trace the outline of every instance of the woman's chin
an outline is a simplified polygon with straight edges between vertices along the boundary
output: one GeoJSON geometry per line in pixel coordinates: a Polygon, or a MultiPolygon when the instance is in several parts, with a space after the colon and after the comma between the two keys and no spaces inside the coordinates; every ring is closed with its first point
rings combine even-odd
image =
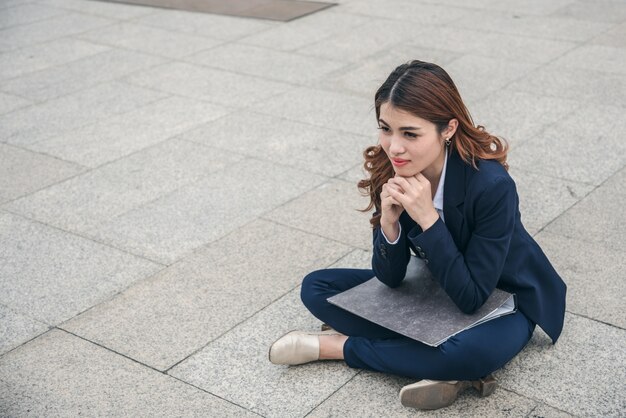
{"type": "Polygon", "coordinates": [[[414,168],[406,167],[394,167],[394,170],[397,176],[402,177],[412,177],[418,174],[419,172],[420,171],[416,171],[414,168]]]}

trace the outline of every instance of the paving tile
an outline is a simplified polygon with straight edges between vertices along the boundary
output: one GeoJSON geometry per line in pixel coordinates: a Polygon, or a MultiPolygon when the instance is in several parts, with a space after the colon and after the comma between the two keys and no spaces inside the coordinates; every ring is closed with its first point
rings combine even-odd
{"type": "Polygon", "coordinates": [[[372,244],[372,234],[369,219],[370,215],[359,211],[367,206],[367,199],[359,194],[356,184],[339,180],[332,180],[265,215],[264,218],[271,220],[353,246],[364,249],[370,249],[372,244]]]}
{"type": "Polygon", "coordinates": [[[108,83],[104,83],[76,93],[0,116],[0,140],[17,145],[28,145],[89,124],[110,116],[124,113],[167,96],[166,94],[115,81],[108,83]]]}
{"type": "Polygon", "coordinates": [[[552,63],[551,67],[557,68],[576,69],[580,69],[594,71],[601,73],[610,73],[626,75],[626,48],[622,48],[597,45],[583,45],[569,52],[552,63]]]}
{"type": "Polygon", "coordinates": [[[23,98],[7,94],[0,92],[0,115],[11,112],[18,109],[25,107],[33,103],[23,98]]]}
{"type": "MultiPolygon", "coordinates": [[[[322,2],[317,2],[302,0],[297,1],[289,0],[267,0],[258,2],[258,5],[231,13],[225,13],[239,16],[243,16],[262,19],[269,19],[283,21],[289,21],[308,14],[314,13],[332,6],[332,3],[322,2]]],[[[221,5],[223,3],[218,0],[221,5]]],[[[250,0],[244,2],[248,3],[250,0]]]]}
{"type": "MultiPolygon", "coordinates": [[[[620,116],[623,114],[623,108],[613,105],[601,105],[591,102],[581,102],[576,110],[571,114],[553,126],[562,129],[562,125],[567,125],[581,136],[594,137],[602,137],[604,141],[617,142],[615,138],[620,133],[626,131],[626,120],[620,116]],[[588,123],[591,121],[595,123],[588,123]]],[[[617,144],[616,153],[620,150],[618,142],[617,144]]],[[[564,134],[571,135],[566,130],[564,134]]]]}
{"type": "Polygon", "coordinates": [[[493,2],[489,5],[489,9],[496,11],[509,12],[516,15],[537,15],[541,16],[550,14],[555,11],[567,5],[572,3],[572,0],[554,0],[547,2],[540,0],[527,0],[523,2],[512,0],[498,0],[493,2]]]}
{"type": "Polygon", "coordinates": [[[64,10],[45,6],[45,5],[30,3],[25,3],[27,4],[18,5],[4,9],[2,14],[0,16],[0,29],[4,29],[10,27],[22,25],[35,22],[66,13],[64,10]]]}
{"type": "Polygon", "coordinates": [[[262,113],[323,127],[329,129],[374,137],[377,127],[375,113],[373,109],[373,100],[367,100],[362,98],[340,93],[322,91],[309,88],[297,88],[282,95],[271,98],[251,106],[251,110],[262,113]]]}
{"type": "Polygon", "coordinates": [[[382,19],[406,20],[414,23],[430,25],[435,22],[439,25],[443,25],[461,18],[469,13],[466,9],[449,6],[444,6],[406,0],[371,0],[367,1],[355,1],[347,3],[341,10],[347,13],[364,15],[382,19]]]}
{"type": "Polygon", "coordinates": [[[625,48],[626,46],[626,23],[615,26],[611,29],[592,39],[589,43],[594,44],[602,45],[625,48]]]}
{"type": "Polygon", "coordinates": [[[328,267],[333,268],[346,268],[367,269],[371,269],[372,254],[371,250],[367,251],[360,249],[356,249],[351,252],[334,263],[334,264],[328,267]]]}
{"type": "Polygon", "coordinates": [[[77,236],[3,212],[0,216],[0,258],[5,260],[0,266],[0,303],[19,312],[27,313],[32,318],[53,325],[70,318],[113,295],[134,282],[149,276],[159,270],[161,266],[151,262],[77,236]]]}
{"type": "Polygon", "coordinates": [[[626,170],[622,169],[621,171],[591,193],[584,199],[545,228],[546,231],[574,239],[579,239],[583,237],[586,242],[603,244],[619,251],[626,251],[626,225],[620,216],[626,203],[626,194],[624,187],[626,180],[626,170]]]}
{"type": "Polygon", "coordinates": [[[460,54],[446,51],[428,49],[406,44],[400,44],[389,48],[359,62],[340,69],[320,79],[307,83],[308,86],[321,89],[358,95],[373,101],[374,95],[376,91],[394,69],[398,66],[414,59],[419,59],[423,61],[434,62],[444,66],[460,56],[460,54]]]}
{"type": "Polygon", "coordinates": [[[161,10],[148,16],[133,20],[137,23],[185,33],[189,33],[210,38],[229,41],[233,40],[274,27],[279,24],[274,22],[264,21],[256,19],[245,18],[202,13],[195,13],[183,11],[169,10],[161,10]]]}
{"type": "Polygon", "coordinates": [[[356,184],[361,180],[370,177],[363,167],[363,160],[357,164],[344,172],[340,175],[336,178],[356,184]]]}
{"type": "Polygon", "coordinates": [[[213,147],[217,147],[236,155],[258,158],[281,165],[285,165],[327,176],[333,176],[341,173],[362,160],[362,152],[371,141],[367,137],[318,127],[244,110],[221,118],[182,134],[177,138],[204,144],[213,147]]]}
{"type": "Polygon", "coordinates": [[[623,109],[617,107],[596,105],[580,108],[562,120],[548,127],[534,138],[515,148],[510,155],[510,164],[528,171],[568,180],[595,185],[599,185],[626,164],[626,147],[619,132],[626,132],[626,122],[622,117],[623,109]],[[588,124],[591,119],[594,124],[588,124]]]}
{"type": "Polygon", "coordinates": [[[548,417],[553,418],[571,418],[575,416],[568,413],[552,407],[542,403],[538,404],[527,417],[530,418],[544,418],[548,417]]]}
{"type": "Polygon", "coordinates": [[[191,1],[184,3],[171,2],[167,0],[130,0],[134,3],[161,8],[168,10],[182,10],[193,13],[214,14],[231,14],[245,10],[256,5],[262,4],[269,0],[234,0],[226,2],[218,0],[191,1]]]}
{"type": "Polygon", "coordinates": [[[580,42],[586,41],[609,29],[612,25],[601,22],[593,22],[586,20],[579,20],[574,18],[521,15],[508,12],[500,12],[499,11],[476,11],[462,19],[452,22],[451,26],[492,32],[534,37],[539,38],[580,42]]]}
{"type": "Polygon", "coordinates": [[[242,38],[238,42],[284,51],[292,51],[296,49],[322,40],[339,33],[346,33],[354,28],[371,21],[369,17],[340,13],[335,13],[332,8],[322,12],[308,15],[298,19],[275,26],[242,38]]]}
{"type": "Polygon", "coordinates": [[[297,53],[351,63],[359,63],[365,58],[381,51],[389,49],[398,44],[419,36],[423,32],[429,29],[421,25],[417,25],[412,22],[378,19],[367,24],[359,26],[348,32],[335,34],[331,37],[297,49],[297,53]]]}
{"type": "Polygon", "coordinates": [[[490,133],[505,138],[511,147],[513,149],[536,136],[550,125],[560,122],[582,106],[577,100],[543,96],[504,89],[495,91],[476,103],[469,109],[471,113],[475,123],[485,126],[490,133]]]}
{"type": "Polygon", "coordinates": [[[626,330],[620,329],[568,313],[566,314],[564,330],[557,344],[553,346],[545,334],[536,332],[527,347],[497,374],[501,386],[521,395],[544,402],[551,406],[574,415],[603,417],[620,415],[626,407],[623,395],[626,389],[626,368],[623,361],[623,348],[626,344],[626,330]]]}
{"type": "Polygon", "coordinates": [[[390,375],[365,371],[356,376],[313,410],[309,417],[361,416],[426,417],[526,417],[536,403],[515,393],[498,388],[491,396],[481,399],[473,388],[462,393],[451,406],[433,411],[424,411],[402,406],[399,400],[399,392],[402,387],[416,381],[390,375]]]}
{"type": "Polygon", "coordinates": [[[31,46],[0,54],[0,80],[5,80],[20,76],[50,67],[56,66],[80,59],[98,54],[109,49],[109,47],[79,40],[70,38],[63,38],[40,44],[31,46]]]}
{"type": "Polygon", "coordinates": [[[85,168],[68,162],[30,151],[0,143],[0,204],[30,193],[82,172],[85,168]]]}
{"type": "Polygon", "coordinates": [[[0,358],[0,400],[3,415],[12,416],[128,416],[141,417],[164,416],[180,416],[201,417],[207,415],[207,411],[221,417],[257,416],[246,410],[109,351],[59,330],[53,330],[0,358]]]}
{"type": "MultiPolygon", "coordinates": [[[[135,285],[110,301],[96,307],[63,325],[68,330],[160,370],[166,370],[294,288],[309,271],[326,266],[349,251],[348,247],[322,238],[264,221],[255,221],[173,265],[154,278],[135,285]],[[285,258],[278,254],[289,254],[285,258]]],[[[221,353],[235,361],[241,361],[230,349],[221,353]]],[[[220,361],[208,367],[217,370],[225,365],[220,361]]],[[[242,341],[236,345],[243,348],[246,344],[242,341]]],[[[231,380],[223,383],[233,385],[236,381],[231,380]]],[[[248,350],[254,355],[260,354],[256,351],[248,350]]]]}
{"type": "Polygon", "coordinates": [[[597,1],[593,3],[593,7],[590,7],[590,2],[580,1],[575,2],[570,2],[562,7],[555,10],[551,15],[557,17],[565,17],[592,21],[616,23],[620,23],[626,21],[626,7],[623,3],[610,1],[597,1]]]}
{"type": "Polygon", "coordinates": [[[477,10],[489,9],[493,6],[494,0],[473,0],[469,2],[465,0],[437,0],[436,4],[448,5],[461,7],[469,9],[479,9],[477,10]]]}
{"type": "Polygon", "coordinates": [[[111,20],[93,16],[88,16],[77,13],[68,12],[68,13],[46,19],[26,25],[0,30],[0,52],[5,52],[27,46],[75,34],[104,25],[111,24],[111,20]]]}
{"type": "Polygon", "coordinates": [[[274,365],[268,361],[268,350],[272,342],[288,331],[294,329],[319,329],[320,322],[309,313],[300,300],[299,287],[236,327],[175,367],[169,373],[178,378],[246,408],[267,417],[303,416],[338,389],[357,372],[341,361],[318,362],[297,366],[286,366],[274,365]]]}
{"type": "Polygon", "coordinates": [[[508,90],[522,91],[532,94],[544,96],[550,96],[578,100],[582,103],[590,102],[600,105],[612,104],[611,105],[626,107],[626,75],[571,68],[567,69],[561,68],[554,65],[548,65],[532,72],[507,86],[508,90]]]}
{"type": "Polygon", "coordinates": [[[573,42],[535,38],[524,36],[490,32],[446,26],[437,26],[424,32],[418,37],[412,39],[407,43],[426,48],[433,48],[465,54],[469,54],[527,63],[545,63],[551,61],[577,45],[573,42]]]}
{"type": "Polygon", "coordinates": [[[5,306],[0,303],[0,355],[1,355],[15,348],[33,338],[47,331],[49,326],[5,306]]]}
{"type": "Polygon", "coordinates": [[[483,57],[475,55],[465,55],[460,58],[448,64],[445,69],[454,81],[462,97],[466,104],[471,109],[473,103],[504,87],[513,81],[520,78],[538,66],[537,64],[522,62],[516,62],[495,58],[483,57]]]}
{"type": "MultiPolygon", "coordinates": [[[[169,264],[185,255],[194,249],[211,242],[228,234],[263,214],[320,184],[325,178],[313,174],[246,158],[235,164],[231,164],[224,170],[213,173],[168,195],[132,209],[115,217],[108,217],[90,227],[85,233],[119,248],[169,264]]],[[[219,162],[228,162],[227,157],[219,162]]]]}
{"type": "Polygon", "coordinates": [[[83,33],[77,37],[81,39],[108,45],[171,58],[180,58],[193,53],[219,45],[222,41],[182,33],[164,30],[149,26],[130,23],[121,23],[83,33]]]}
{"type": "Polygon", "coordinates": [[[509,171],[516,182],[520,203],[520,208],[523,224],[529,233],[534,234],[540,230],[577,202],[581,200],[595,188],[588,184],[566,181],[518,169],[514,167],[509,171]]]}
{"type": "Polygon", "coordinates": [[[164,59],[140,53],[121,50],[111,50],[62,65],[45,69],[3,82],[2,90],[6,92],[11,93],[35,100],[43,101],[66,95],[103,82],[110,81],[141,69],[154,66],[164,62],[164,59]]]}
{"type": "Polygon", "coordinates": [[[90,167],[95,167],[107,162],[112,161],[141,149],[165,140],[204,122],[210,121],[226,114],[230,110],[224,107],[179,97],[171,97],[146,105],[124,114],[108,118],[29,146],[33,149],[90,167]]]}
{"type": "Polygon", "coordinates": [[[35,0],[4,0],[0,5],[0,9],[6,9],[11,7],[20,6],[27,3],[34,3],[37,1],[35,0]]]}
{"type": "Polygon", "coordinates": [[[170,140],[138,152],[92,171],[47,188],[23,198],[15,200],[3,207],[9,211],[22,214],[60,228],[85,234],[92,228],[153,200],[166,195],[211,173],[222,169],[238,160],[223,152],[185,141],[170,140]]]}
{"type": "Polygon", "coordinates": [[[129,77],[125,80],[133,84],[170,93],[240,108],[245,107],[255,102],[286,91],[292,88],[290,85],[258,78],[185,63],[175,62],[140,72],[129,77]]]}
{"type": "Polygon", "coordinates": [[[302,83],[309,80],[320,78],[332,71],[344,66],[344,63],[331,61],[323,59],[270,50],[265,48],[253,46],[229,43],[185,58],[184,60],[197,64],[235,72],[239,72],[274,80],[292,83],[302,83]]]}
{"type": "Polygon", "coordinates": [[[573,239],[550,233],[542,232],[537,236],[537,240],[555,268],[567,284],[567,310],[574,313],[626,329],[626,318],[623,314],[623,308],[625,300],[622,290],[622,274],[626,266],[621,251],[601,243],[586,241],[584,236],[573,239]]]}
{"type": "Polygon", "coordinates": [[[56,7],[92,15],[100,16],[118,20],[125,20],[139,17],[155,13],[158,9],[147,7],[128,4],[94,0],[93,1],[77,0],[37,0],[40,2],[56,7]]]}

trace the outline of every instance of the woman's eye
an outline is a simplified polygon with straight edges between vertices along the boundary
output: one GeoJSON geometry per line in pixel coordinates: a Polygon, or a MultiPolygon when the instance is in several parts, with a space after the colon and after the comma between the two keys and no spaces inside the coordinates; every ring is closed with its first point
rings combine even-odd
{"type": "Polygon", "coordinates": [[[417,136],[417,134],[410,132],[405,132],[405,135],[410,138],[416,138],[417,136]]]}
{"type": "Polygon", "coordinates": [[[389,132],[389,128],[385,126],[379,126],[378,129],[383,131],[384,132],[389,132]]]}

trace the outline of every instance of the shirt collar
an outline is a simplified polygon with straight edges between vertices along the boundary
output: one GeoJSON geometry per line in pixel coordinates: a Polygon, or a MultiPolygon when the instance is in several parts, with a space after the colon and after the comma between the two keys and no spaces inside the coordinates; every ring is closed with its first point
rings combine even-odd
{"type": "Polygon", "coordinates": [[[445,177],[447,164],[448,155],[448,151],[446,146],[446,155],[444,159],[444,163],[442,171],[436,192],[433,198],[433,204],[436,210],[443,211],[443,197],[445,177]]]}

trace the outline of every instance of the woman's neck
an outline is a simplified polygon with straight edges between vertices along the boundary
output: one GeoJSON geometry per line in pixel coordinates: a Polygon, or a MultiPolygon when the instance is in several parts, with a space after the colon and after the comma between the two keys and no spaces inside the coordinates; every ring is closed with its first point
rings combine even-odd
{"type": "Polygon", "coordinates": [[[432,198],[435,195],[441,176],[443,169],[444,163],[446,156],[446,150],[444,150],[437,159],[432,164],[422,171],[422,173],[429,181],[431,185],[432,198]]]}

